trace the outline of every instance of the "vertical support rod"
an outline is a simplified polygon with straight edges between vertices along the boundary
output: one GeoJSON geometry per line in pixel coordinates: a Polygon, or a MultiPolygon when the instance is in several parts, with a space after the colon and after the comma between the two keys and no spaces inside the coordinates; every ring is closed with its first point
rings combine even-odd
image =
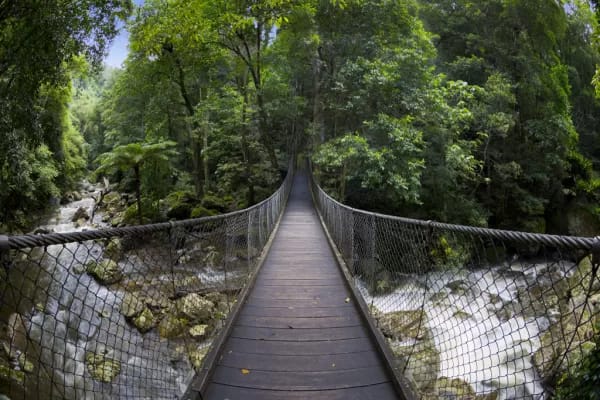
{"type": "MultiPolygon", "coordinates": [[[[377,255],[376,248],[376,217],[373,215],[370,216],[371,222],[370,220],[371,230],[371,246],[370,250],[371,254],[370,257],[371,261],[370,265],[371,275],[371,283],[373,288],[377,288],[377,283],[375,280],[376,270],[375,272],[377,255]]],[[[373,307],[374,301],[374,293],[371,297],[371,308],[373,307]]]]}
{"type": "Polygon", "coordinates": [[[225,287],[224,287],[226,295],[227,300],[228,312],[231,312],[231,305],[229,288],[228,279],[228,263],[230,258],[231,242],[231,236],[229,227],[230,223],[230,219],[225,219],[225,249],[223,258],[224,272],[224,283],[225,287]]]}

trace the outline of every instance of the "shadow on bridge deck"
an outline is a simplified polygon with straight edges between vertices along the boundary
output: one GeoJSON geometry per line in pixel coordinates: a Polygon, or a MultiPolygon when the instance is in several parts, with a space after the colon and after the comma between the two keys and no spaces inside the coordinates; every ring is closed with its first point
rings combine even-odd
{"type": "Polygon", "coordinates": [[[234,323],[203,394],[202,399],[250,400],[255,399],[395,399],[400,397],[371,336],[338,266],[312,203],[307,176],[300,172],[295,179],[291,194],[277,233],[253,288],[234,323]]]}

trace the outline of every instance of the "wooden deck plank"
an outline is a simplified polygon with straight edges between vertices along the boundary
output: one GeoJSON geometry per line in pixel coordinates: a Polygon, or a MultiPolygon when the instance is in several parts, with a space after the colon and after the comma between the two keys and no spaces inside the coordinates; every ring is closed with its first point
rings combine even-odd
{"type": "Polygon", "coordinates": [[[278,299],[275,302],[273,298],[265,297],[255,297],[251,296],[246,300],[246,305],[250,305],[268,307],[274,304],[285,307],[309,308],[312,307],[318,308],[327,307],[343,307],[348,306],[353,307],[353,305],[346,303],[345,299],[338,296],[331,298],[300,299],[278,299]]]}
{"type": "Polygon", "coordinates": [[[234,338],[232,336],[225,345],[224,353],[230,352],[242,352],[250,354],[293,355],[324,355],[333,354],[356,353],[374,349],[374,345],[369,338],[362,338],[341,340],[333,341],[329,340],[308,342],[296,342],[270,341],[234,338]]]}
{"type": "Polygon", "coordinates": [[[286,211],[280,223],[279,229],[250,294],[240,310],[204,394],[205,399],[352,399],[394,399],[398,397],[373,340],[360,315],[321,227],[308,190],[305,176],[296,178],[286,211]]]}
{"type": "Polygon", "coordinates": [[[318,287],[325,286],[331,286],[344,287],[343,282],[342,284],[337,276],[336,278],[326,278],[304,279],[282,279],[264,278],[254,286],[256,287],[257,285],[264,286],[291,286],[295,287],[304,286],[318,287]]]}
{"type": "Polygon", "coordinates": [[[329,390],[374,385],[389,382],[389,378],[381,365],[348,370],[337,370],[302,372],[284,372],[251,370],[247,374],[239,368],[232,368],[219,365],[212,378],[213,382],[235,386],[258,389],[277,390],[329,390]]]}
{"type": "Polygon", "coordinates": [[[258,317],[245,315],[241,314],[237,323],[238,326],[268,328],[299,329],[320,329],[350,327],[362,326],[362,321],[358,315],[354,315],[330,317],[288,317],[258,317]]]}
{"type": "Polygon", "coordinates": [[[232,329],[231,337],[257,340],[280,341],[314,341],[333,340],[352,339],[356,338],[367,337],[367,332],[363,326],[356,326],[340,328],[315,329],[271,328],[260,328],[237,325],[232,329]]]}
{"type": "Polygon", "coordinates": [[[398,399],[392,386],[387,383],[348,389],[342,389],[322,391],[282,391],[253,389],[217,384],[211,386],[207,394],[208,399],[222,400],[226,399],[233,400],[279,400],[283,399],[298,400],[304,400],[308,399],[315,400],[379,400],[398,399]]]}
{"type": "Polygon", "coordinates": [[[225,353],[219,364],[224,366],[238,369],[243,368],[253,371],[300,372],[337,370],[364,368],[380,365],[379,355],[373,351],[364,351],[356,353],[346,353],[331,355],[284,355],[252,354],[237,352],[225,353]]]}
{"type": "Polygon", "coordinates": [[[260,307],[248,304],[247,304],[241,312],[240,317],[245,315],[257,317],[296,317],[300,318],[315,317],[341,317],[355,315],[355,311],[353,307],[307,307],[260,307]]]}

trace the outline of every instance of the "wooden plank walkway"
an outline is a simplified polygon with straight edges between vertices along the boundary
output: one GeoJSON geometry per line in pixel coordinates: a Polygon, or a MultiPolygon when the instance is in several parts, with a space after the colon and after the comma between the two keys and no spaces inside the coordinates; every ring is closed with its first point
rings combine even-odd
{"type": "Polygon", "coordinates": [[[296,177],[288,203],[278,231],[253,288],[240,312],[207,387],[204,398],[209,400],[296,399],[399,399],[384,364],[347,288],[313,206],[306,174],[299,173],[296,177]]]}

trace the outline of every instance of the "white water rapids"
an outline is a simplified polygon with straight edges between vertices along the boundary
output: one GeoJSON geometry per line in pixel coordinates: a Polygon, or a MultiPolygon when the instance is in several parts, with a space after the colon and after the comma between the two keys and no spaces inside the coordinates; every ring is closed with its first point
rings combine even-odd
{"type": "MultiPolygon", "coordinates": [[[[548,268],[548,264],[530,264],[471,271],[432,272],[411,278],[392,293],[385,295],[371,296],[363,283],[359,282],[359,288],[367,304],[375,306],[380,312],[407,311],[423,309],[427,314],[426,326],[432,334],[436,349],[440,356],[439,377],[457,378],[469,383],[478,395],[496,392],[499,400],[522,399],[543,400],[549,397],[541,384],[541,379],[532,364],[532,356],[540,346],[540,336],[549,326],[556,310],[549,310],[545,316],[527,317],[518,312],[512,312],[501,317],[500,311],[507,306],[514,310],[519,301],[518,290],[525,290],[531,282],[535,282],[548,268]],[[452,284],[458,282],[463,290],[451,290],[452,284]]],[[[551,265],[564,276],[573,263],[561,263],[551,265]]]]}

